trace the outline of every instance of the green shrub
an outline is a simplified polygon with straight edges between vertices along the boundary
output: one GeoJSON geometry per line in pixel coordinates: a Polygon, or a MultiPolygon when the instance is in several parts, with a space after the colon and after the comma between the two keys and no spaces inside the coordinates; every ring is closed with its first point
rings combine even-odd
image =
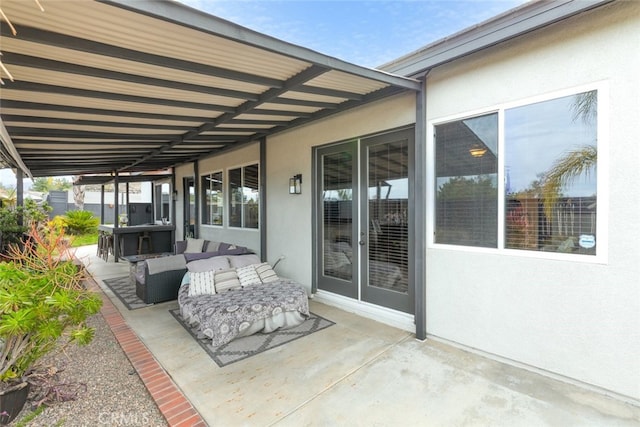
{"type": "Polygon", "coordinates": [[[99,219],[94,216],[92,212],[81,210],[77,210],[73,211],[68,211],[64,217],[66,231],[70,234],[77,235],[95,232],[99,223],[99,219]]]}
{"type": "Polygon", "coordinates": [[[59,216],[55,216],[52,220],[48,222],[48,226],[54,228],[58,230],[63,229],[63,230],[67,230],[67,220],[66,216],[62,216],[58,215],[59,216]]]}
{"type": "Polygon", "coordinates": [[[4,258],[0,265],[0,391],[23,378],[45,354],[70,344],[87,345],[93,338],[94,330],[86,325],[85,320],[98,312],[102,304],[101,298],[84,287],[85,271],[75,265],[63,244],[64,236],[63,231],[51,230],[41,234],[33,224],[24,247],[10,246],[9,256],[4,258]]]}
{"type": "Polygon", "coordinates": [[[32,199],[26,199],[23,206],[13,207],[15,206],[6,206],[0,207],[0,254],[6,253],[10,245],[21,244],[25,234],[31,225],[37,225],[42,223],[47,219],[47,215],[52,209],[47,203],[37,204],[32,199]],[[21,218],[24,225],[18,225],[21,218]]]}

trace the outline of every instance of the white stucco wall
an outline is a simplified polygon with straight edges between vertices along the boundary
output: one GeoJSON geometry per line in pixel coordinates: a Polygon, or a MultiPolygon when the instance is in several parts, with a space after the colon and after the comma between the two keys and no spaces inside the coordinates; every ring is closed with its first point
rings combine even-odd
{"type": "MultiPolygon", "coordinates": [[[[609,205],[599,198],[598,215],[608,216],[608,230],[598,230],[599,235],[608,232],[608,261],[600,263],[562,261],[465,250],[454,250],[429,246],[427,256],[427,330],[429,334],[603,388],[634,399],[640,399],[640,226],[638,219],[640,194],[637,177],[640,166],[637,125],[640,108],[640,30],[640,2],[622,2],[575,18],[545,30],[433,71],[427,83],[427,112],[429,121],[459,114],[474,113],[496,105],[602,81],[608,86],[610,125],[599,145],[602,154],[609,153],[608,167],[598,169],[598,178],[607,184],[599,196],[609,195],[609,205]]],[[[433,162],[427,161],[428,168],[433,168],[433,162]]]]}
{"type": "Polygon", "coordinates": [[[415,123],[415,95],[408,94],[371,104],[356,110],[349,111],[291,131],[278,134],[268,139],[267,148],[267,219],[268,223],[267,236],[268,240],[267,247],[269,261],[274,261],[282,254],[287,258],[279,264],[277,268],[279,274],[298,281],[311,290],[312,280],[312,151],[313,147],[354,138],[415,123]],[[289,195],[288,190],[288,179],[298,173],[302,174],[302,193],[298,195],[289,195]]]}

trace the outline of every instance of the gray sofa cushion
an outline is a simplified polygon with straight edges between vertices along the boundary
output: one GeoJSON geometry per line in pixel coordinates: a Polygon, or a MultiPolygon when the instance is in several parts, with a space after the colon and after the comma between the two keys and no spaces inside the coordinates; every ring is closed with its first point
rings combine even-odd
{"type": "Polygon", "coordinates": [[[224,270],[230,268],[229,259],[225,256],[219,256],[188,262],[186,265],[189,272],[202,272],[214,270],[224,270]]]}
{"type": "Polygon", "coordinates": [[[145,261],[149,272],[149,274],[155,274],[167,271],[180,270],[186,268],[186,261],[184,255],[173,255],[169,256],[149,259],[145,261]]]}

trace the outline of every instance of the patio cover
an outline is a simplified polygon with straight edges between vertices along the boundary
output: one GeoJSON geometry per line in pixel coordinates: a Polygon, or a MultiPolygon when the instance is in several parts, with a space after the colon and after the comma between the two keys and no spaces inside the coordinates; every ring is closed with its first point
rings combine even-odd
{"type": "Polygon", "coordinates": [[[1,61],[13,77],[12,82],[4,71],[0,73],[5,84],[0,90],[1,145],[0,165],[20,169],[30,176],[48,176],[145,172],[163,170],[248,143],[338,112],[405,91],[420,91],[421,84],[416,80],[354,65],[247,29],[180,4],[168,1],[122,0],[41,2],[46,9],[42,12],[35,1],[3,0],[0,7],[18,33],[14,36],[7,22],[1,18],[1,61]]]}

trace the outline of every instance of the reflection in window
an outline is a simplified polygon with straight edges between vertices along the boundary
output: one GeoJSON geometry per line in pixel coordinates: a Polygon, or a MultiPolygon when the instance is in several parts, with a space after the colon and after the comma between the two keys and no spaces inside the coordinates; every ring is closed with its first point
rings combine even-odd
{"type": "Polygon", "coordinates": [[[223,176],[222,172],[216,172],[211,174],[202,176],[201,181],[203,200],[202,207],[203,205],[202,223],[212,225],[223,225],[223,176]]]}
{"type": "Polygon", "coordinates": [[[170,203],[171,199],[170,190],[170,184],[164,183],[159,185],[155,185],[154,189],[155,193],[154,198],[155,196],[155,221],[170,221],[170,203]]]}
{"type": "Polygon", "coordinates": [[[474,118],[461,120],[436,126],[436,243],[440,243],[486,247],[497,247],[497,224],[498,190],[497,186],[498,156],[497,148],[498,142],[498,116],[496,113],[474,118]]]}
{"type": "Polygon", "coordinates": [[[258,228],[259,220],[259,169],[257,164],[253,164],[242,168],[238,168],[229,170],[229,226],[233,227],[258,228]]]}
{"type": "Polygon", "coordinates": [[[368,257],[369,285],[383,288],[402,293],[408,293],[408,275],[409,260],[408,253],[409,151],[408,141],[405,139],[397,141],[368,146],[368,199],[369,233],[368,257]]]}
{"type": "Polygon", "coordinates": [[[351,280],[353,276],[353,243],[351,239],[352,230],[353,174],[353,158],[349,152],[338,152],[322,156],[322,163],[323,172],[322,185],[323,221],[323,275],[346,280],[351,280]]]}
{"type": "Polygon", "coordinates": [[[435,126],[436,193],[435,242],[449,244],[595,255],[597,199],[596,188],[597,136],[597,91],[591,91],[570,96],[504,110],[504,129],[498,127],[498,113],[442,124],[435,126]],[[504,224],[498,224],[498,182],[504,182],[504,224]],[[498,171],[498,130],[504,134],[504,170],[498,171]],[[497,242],[499,225],[504,233],[504,242],[497,242]]]}
{"type": "Polygon", "coordinates": [[[505,248],[559,252],[595,254],[596,214],[596,174],[595,165],[597,157],[596,127],[597,99],[595,91],[584,93],[511,109],[505,111],[505,248]]]}

